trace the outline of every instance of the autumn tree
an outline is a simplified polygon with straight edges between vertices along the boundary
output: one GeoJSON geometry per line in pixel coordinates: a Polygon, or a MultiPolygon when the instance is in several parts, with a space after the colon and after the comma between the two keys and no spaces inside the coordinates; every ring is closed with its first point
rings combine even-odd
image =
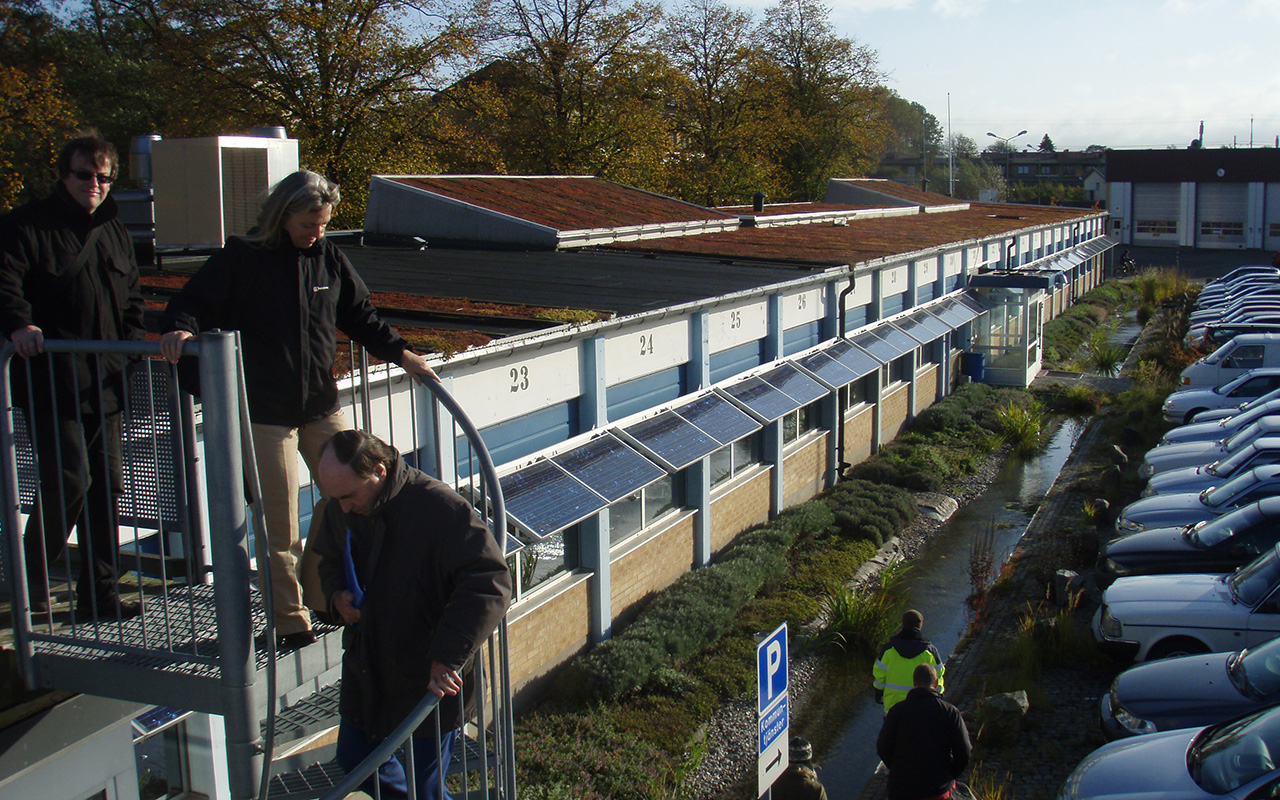
{"type": "Polygon", "coordinates": [[[829,177],[864,175],[875,164],[887,131],[880,114],[885,96],[874,50],[838,35],[829,20],[829,8],[816,0],[783,0],[767,10],[758,34],[766,57],[760,76],[776,110],[773,120],[772,154],[786,181],[781,199],[805,200],[822,198],[829,177]]]}
{"type": "Polygon", "coordinates": [[[893,91],[886,95],[883,110],[884,121],[889,130],[884,144],[885,154],[902,158],[934,158],[941,149],[944,141],[943,129],[937,118],[920,103],[906,100],[893,91]]]}
{"type": "Polygon", "coordinates": [[[49,42],[56,30],[55,20],[31,0],[11,0],[0,5],[0,211],[6,211],[16,205],[44,194],[54,176],[53,163],[62,138],[77,122],[74,105],[64,91],[49,42]]]}
{"type": "Polygon", "coordinates": [[[669,79],[664,60],[651,44],[662,14],[659,5],[644,2],[614,3],[609,0],[504,0],[496,9],[505,49],[482,83],[489,85],[489,98],[501,101],[494,109],[476,108],[480,115],[472,122],[478,130],[492,132],[509,170],[519,173],[562,174],[592,174],[661,191],[666,188],[662,175],[671,137],[662,109],[669,79]]]}
{"type": "Polygon", "coordinates": [[[442,61],[470,48],[474,22],[461,7],[391,0],[232,0],[215,4],[199,0],[96,0],[107,13],[136,19],[167,64],[185,74],[192,94],[216,98],[243,127],[281,123],[300,143],[303,164],[343,184],[345,201],[338,209],[336,225],[360,224],[368,176],[386,156],[426,155],[406,131],[405,115],[433,85],[432,80],[442,61]]]}
{"type": "Polygon", "coordinates": [[[660,43],[676,77],[668,110],[676,137],[673,181],[675,193],[687,199],[711,206],[727,202],[743,202],[758,190],[772,195],[781,181],[767,157],[768,131],[765,117],[768,111],[764,93],[752,76],[760,54],[754,43],[754,22],[748,13],[731,8],[720,0],[691,0],[668,15],[660,43]]]}

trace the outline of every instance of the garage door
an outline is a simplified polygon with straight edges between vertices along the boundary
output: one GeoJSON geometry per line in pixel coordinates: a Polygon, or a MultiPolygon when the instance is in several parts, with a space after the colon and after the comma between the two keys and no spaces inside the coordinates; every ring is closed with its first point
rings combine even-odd
{"type": "Polygon", "coordinates": [[[1273,252],[1280,251],[1280,183],[1268,183],[1266,187],[1265,204],[1265,237],[1264,248],[1273,252]]]}
{"type": "Polygon", "coordinates": [[[1197,185],[1196,247],[1243,247],[1245,243],[1245,232],[1248,208],[1247,184],[1202,184],[1197,185]]]}
{"type": "Polygon", "coordinates": [[[1178,246],[1178,227],[1181,184],[1136,183],[1133,187],[1133,240],[1134,245],[1178,246]]]}

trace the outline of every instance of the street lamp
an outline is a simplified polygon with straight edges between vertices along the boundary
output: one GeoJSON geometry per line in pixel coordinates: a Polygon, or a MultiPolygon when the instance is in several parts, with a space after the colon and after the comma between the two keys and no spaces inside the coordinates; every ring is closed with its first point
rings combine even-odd
{"type": "Polygon", "coordinates": [[[1006,155],[1006,168],[1005,172],[1006,184],[1006,202],[1010,201],[1008,196],[1011,185],[1010,161],[1012,149],[1010,142],[1014,139],[1025,134],[1029,131],[1025,129],[1009,137],[1002,137],[998,136],[992,132],[987,132],[988,136],[998,140],[1004,142],[1006,155]]]}

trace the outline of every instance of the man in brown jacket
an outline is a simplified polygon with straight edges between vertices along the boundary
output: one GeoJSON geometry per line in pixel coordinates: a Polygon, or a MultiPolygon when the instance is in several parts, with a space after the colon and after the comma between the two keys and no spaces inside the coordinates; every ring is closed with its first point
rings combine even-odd
{"type": "MultiPolygon", "coordinates": [[[[334,435],[322,449],[317,478],[330,500],[315,536],[321,584],[331,613],[345,623],[337,760],[350,772],[431,692],[442,698],[439,708],[440,742],[435,741],[435,723],[429,717],[414,734],[414,768],[420,798],[448,798],[439,794],[438,753],[450,754],[466,710],[474,701],[471,658],[500,622],[511,600],[511,578],[498,543],[467,502],[446,485],[405,464],[395,449],[363,431],[347,430],[334,435]]],[[[378,771],[383,797],[407,797],[407,784],[402,766],[393,758],[378,771]]],[[[364,789],[373,794],[372,778],[364,789]]]]}

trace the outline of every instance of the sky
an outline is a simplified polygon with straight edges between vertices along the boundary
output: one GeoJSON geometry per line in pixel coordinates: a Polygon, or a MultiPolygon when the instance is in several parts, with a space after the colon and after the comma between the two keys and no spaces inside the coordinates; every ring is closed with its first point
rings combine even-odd
{"type": "MultiPolygon", "coordinates": [[[[994,142],[986,133],[1009,138],[1018,149],[1038,146],[1046,133],[1058,150],[1080,150],[1094,143],[1117,149],[1184,147],[1199,136],[1203,120],[1205,147],[1277,146],[1280,124],[1280,0],[826,0],[836,32],[876,51],[886,85],[909,101],[920,103],[939,120],[944,132],[970,136],[982,148],[994,142]]],[[[733,6],[754,11],[759,20],[769,0],[728,0],[733,6]]]]}

